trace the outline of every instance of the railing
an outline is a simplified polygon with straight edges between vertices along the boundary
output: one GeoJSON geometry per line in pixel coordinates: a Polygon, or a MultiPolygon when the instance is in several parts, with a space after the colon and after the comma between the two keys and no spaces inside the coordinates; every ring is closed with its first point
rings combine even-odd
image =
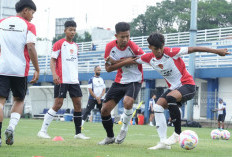
{"type": "MultiPolygon", "coordinates": [[[[232,27],[227,27],[225,28],[211,29],[201,30],[197,31],[197,39],[196,39],[198,44],[203,44],[206,42],[213,41],[217,41],[224,40],[230,38],[232,38],[232,27]]],[[[190,33],[188,32],[178,32],[180,33],[176,33],[164,34],[166,40],[165,42],[166,46],[185,46],[189,45],[190,33]]],[[[78,43],[79,47],[79,52],[87,52],[92,50],[92,44],[96,45],[96,49],[97,51],[101,51],[105,49],[106,44],[112,40],[102,40],[104,41],[100,41],[88,42],[78,43]]],[[[147,37],[149,36],[142,36],[140,37],[131,37],[131,40],[135,42],[138,45],[143,48],[147,48],[148,44],[147,41],[147,37]]]]}
{"type": "MultiPolygon", "coordinates": [[[[93,43],[96,44],[97,51],[90,51],[91,45],[92,47],[92,42],[80,43],[79,46],[79,60],[78,65],[80,73],[86,73],[93,72],[94,66],[99,65],[104,67],[104,53],[105,45],[110,41],[101,41],[93,43]]],[[[223,28],[206,30],[198,31],[197,36],[197,46],[205,46],[213,48],[228,48],[229,51],[232,52],[232,27],[226,27],[228,28],[223,28]]],[[[196,57],[195,62],[196,69],[201,68],[213,68],[232,67],[232,54],[225,57],[221,57],[217,55],[206,53],[196,53],[196,57]]],[[[166,46],[172,47],[177,46],[182,46],[187,47],[189,44],[189,32],[183,32],[179,33],[166,34],[164,35],[166,39],[166,46]]],[[[38,59],[41,71],[41,74],[51,74],[50,67],[49,62],[50,64],[50,56],[49,55],[45,56],[40,56],[38,59]]],[[[143,36],[141,37],[135,37],[131,38],[134,42],[144,49],[145,53],[149,51],[147,47],[148,45],[146,40],[148,36],[143,36]]],[[[188,63],[189,55],[182,56],[182,57],[187,67],[188,67],[188,63]]],[[[152,70],[150,66],[144,64],[144,70],[152,70]]],[[[29,74],[33,74],[33,66],[31,65],[29,74]]],[[[103,67],[102,71],[104,71],[103,67]]]]}

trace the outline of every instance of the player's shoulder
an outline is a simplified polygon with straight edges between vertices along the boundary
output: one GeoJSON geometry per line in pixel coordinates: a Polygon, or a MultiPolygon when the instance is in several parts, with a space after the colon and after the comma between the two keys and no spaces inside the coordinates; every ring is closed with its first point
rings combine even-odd
{"type": "Polygon", "coordinates": [[[152,58],[154,58],[154,54],[152,52],[148,52],[150,53],[147,53],[141,56],[142,60],[148,63],[149,63],[152,58]]]}
{"type": "Polygon", "coordinates": [[[128,42],[129,47],[130,46],[138,46],[136,43],[130,40],[128,42]]]}
{"type": "Polygon", "coordinates": [[[59,40],[54,43],[54,45],[62,45],[65,41],[65,39],[63,38],[59,40]]]}
{"type": "Polygon", "coordinates": [[[116,40],[114,40],[106,44],[106,48],[112,48],[116,46],[116,40]]]}

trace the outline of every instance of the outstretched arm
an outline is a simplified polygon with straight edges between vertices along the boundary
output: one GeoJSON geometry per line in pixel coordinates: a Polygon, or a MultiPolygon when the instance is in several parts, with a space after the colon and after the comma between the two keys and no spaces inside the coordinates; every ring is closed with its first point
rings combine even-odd
{"type": "Polygon", "coordinates": [[[188,53],[190,54],[196,52],[208,52],[220,55],[220,56],[224,56],[228,54],[230,54],[227,49],[214,49],[206,47],[188,47],[188,53]]]}
{"type": "Polygon", "coordinates": [[[106,59],[105,68],[107,72],[110,72],[116,70],[126,65],[134,64],[138,64],[134,61],[138,58],[128,58],[122,59],[118,61],[111,61],[111,59],[109,58],[106,59]]]}

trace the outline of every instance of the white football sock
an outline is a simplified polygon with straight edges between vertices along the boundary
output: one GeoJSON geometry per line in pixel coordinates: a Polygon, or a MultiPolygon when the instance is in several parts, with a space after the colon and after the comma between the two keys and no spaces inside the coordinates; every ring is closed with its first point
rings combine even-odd
{"type": "Polygon", "coordinates": [[[124,111],[122,115],[122,120],[123,126],[122,124],[121,130],[123,130],[127,131],[128,129],[128,125],[132,117],[133,111],[133,109],[130,109],[128,110],[124,108],[124,111]]]}
{"type": "Polygon", "coordinates": [[[160,105],[155,104],[154,107],[155,114],[154,114],[155,116],[156,126],[158,134],[160,138],[160,142],[164,142],[167,138],[167,126],[165,117],[164,112],[164,108],[160,105]]]}
{"type": "Polygon", "coordinates": [[[85,120],[82,120],[82,125],[80,126],[83,126],[85,122],[85,120]]]}
{"type": "Polygon", "coordinates": [[[13,130],[15,130],[15,128],[19,121],[21,116],[19,113],[15,112],[13,112],[12,114],[11,112],[10,123],[9,121],[9,126],[12,127],[13,130]]]}
{"type": "Polygon", "coordinates": [[[45,113],[44,120],[42,126],[41,131],[46,132],[47,132],[48,127],[54,118],[54,117],[57,112],[55,111],[51,108],[51,110],[50,108],[46,114],[45,113]]]}

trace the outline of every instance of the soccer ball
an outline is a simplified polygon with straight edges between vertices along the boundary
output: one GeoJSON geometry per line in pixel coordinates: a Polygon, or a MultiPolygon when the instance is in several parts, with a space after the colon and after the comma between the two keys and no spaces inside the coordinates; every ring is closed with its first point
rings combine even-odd
{"type": "Polygon", "coordinates": [[[198,142],[198,136],[194,131],[188,130],[186,130],[182,132],[179,137],[179,143],[181,147],[182,148],[188,150],[194,149],[197,146],[198,142]]]}
{"type": "Polygon", "coordinates": [[[230,137],[230,132],[228,130],[225,130],[221,131],[221,139],[226,140],[228,140],[230,137]]]}
{"type": "Polygon", "coordinates": [[[211,138],[214,139],[219,139],[221,137],[221,133],[220,130],[216,129],[215,129],[211,131],[211,138]]]}

